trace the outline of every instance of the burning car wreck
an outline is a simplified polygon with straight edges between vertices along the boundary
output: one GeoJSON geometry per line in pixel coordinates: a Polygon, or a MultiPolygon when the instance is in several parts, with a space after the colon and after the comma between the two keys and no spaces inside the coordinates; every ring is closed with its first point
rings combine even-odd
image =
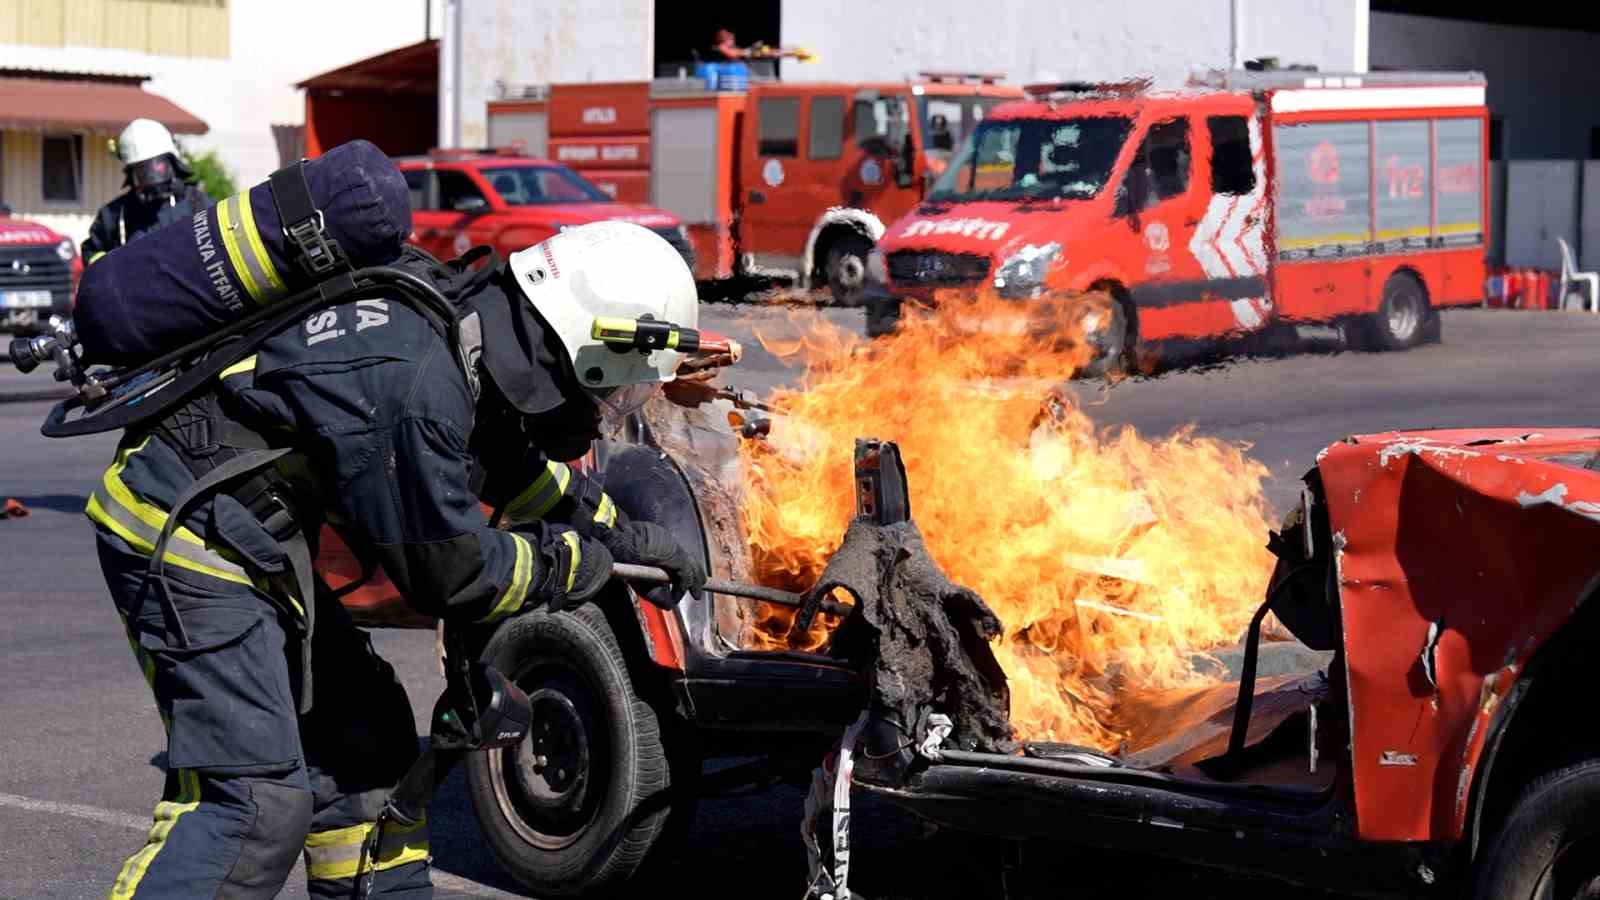
{"type": "Polygon", "coordinates": [[[525,884],[553,895],[584,894],[626,880],[692,814],[697,797],[783,780],[812,786],[804,828],[817,896],[847,897],[851,787],[944,827],[1016,841],[1062,841],[1156,854],[1354,893],[1443,890],[1483,897],[1576,897],[1600,870],[1587,845],[1600,813],[1600,729],[1570,712],[1585,699],[1597,631],[1586,599],[1600,581],[1600,431],[1424,431],[1358,436],[1332,444],[1305,475],[1300,504],[1274,529],[1261,486],[1269,472],[1237,446],[1182,430],[1157,439],[1095,426],[1063,379],[1093,355],[1057,311],[977,298],[971,306],[903,320],[893,337],[869,342],[819,328],[767,350],[805,356],[803,382],[762,402],[705,384],[653,401],[586,459],[630,517],[660,522],[704,552],[709,572],[743,594],[702,593],[663,611],[626,584],[583,616],[619,666],[592,666],[550,616],[530,615],[501,630],[484,654],[551,712],[560,740],[494,752],[468,765],[473,806],[496,857],[525,884]],[[719,758],[753,761],[702,773],[701,762],[719,758]]]}
{"type": "Polygon", "coordinates": [[[1004,838],[1057,840],[1165,855],[1360,894],[1432,889],[1479,897],[1586,897],[1598,865],[1583,849],[1592,838],[1599,770],[1593,725],[1573,722],[1564,707],[1582,695],[1576,681],[1596,650],[1592,614],[1583,604],[1600,580],[1593,530],[1600,519],[1599,434],[1589,430],[1485,430],[1394,433],[1354,437],[1330,446],[1306,476],[1302,503],[1269,538],[1277,566],[1242,647],[1206,655],[1217,676],[1205,685],[1122,696],[1116,717],[1127,738],[1112,750],[1060,742],[1020,740],[995,720],[1007,713],[1007,684],[981,634],[999,634],[1001,625],[977,594],[942,582],[913,524],[878,526],[857,519],[818,587],[853,593],[877,643],[853,784],[940,824],[1004,838]],[[896,611],[931,600],[949,623],[972,622],[954,648],[931,638],[921,654],[907,653],[896,611]],[[1287,632],[1262,635],[1269,616],[1287,632]]]}

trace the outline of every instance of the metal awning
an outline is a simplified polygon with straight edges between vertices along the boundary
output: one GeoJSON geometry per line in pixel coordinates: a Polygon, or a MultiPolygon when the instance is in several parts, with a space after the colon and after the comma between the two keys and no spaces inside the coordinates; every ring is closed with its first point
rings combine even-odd
{"type": "Polygon", "coordinates": [[[20,77],[0,76],[0,128],[33,130],[56,129],[115,134],[135,118],[149,118],[161,123],[176,134],[204,134],[210,129],[204,121],[165,98],[141,89],[138,78],[107,78],[99,75],[78,78],[54,75],[47,77],[20,77]]]}

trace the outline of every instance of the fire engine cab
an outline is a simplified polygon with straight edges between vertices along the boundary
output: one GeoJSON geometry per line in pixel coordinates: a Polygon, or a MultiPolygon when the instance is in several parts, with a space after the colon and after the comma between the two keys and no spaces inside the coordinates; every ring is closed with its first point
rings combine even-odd
{"type": "Polygon", "coordinates": [[[1256,332],[1274,323],[1343,323],[1369,347],[1402,350],[1424,339],[1441,307],[1478,304],[1482,296],[1487,213],[1485,79],[1478,73],[1383,72],[1356,75],[1271,70],[1218,73],[1197,77],[1183,91],[1155,91],[1146,83],[1029,85],[1027,100],[1001,106],[977,126],[918,208],[891,225],[880,244],[886,288],[869,300],[869,331],[890,330],[904,300],[931,301],[937,289],[985,287],[1014,298],[1106,292],[1116,300],[1096,339],[1110,368],[1122,365],[1141,342],[1215,338],[1256,332]]]}
{"type": "Polygon", "coordinates": [[[791,83],[757,80],[711,89],[705,80],[684,77],[634,83],[557,85],[532,90],[527,97],[489,103],[491,143],[521,142],[528,152],[565,164],[621,201],[656,205],[684,221],[693,242],[697,278],[712,283],[755,277],[792,282],[803,291],[828,286],[836,302],[854,303],[866,282],[869,255],[887,223],[915,208],[965,136],[995,105],[1024,96],[1019,88],[998,84],[999,75],[923,72],[917,79],[899,83],[791,83]]]}

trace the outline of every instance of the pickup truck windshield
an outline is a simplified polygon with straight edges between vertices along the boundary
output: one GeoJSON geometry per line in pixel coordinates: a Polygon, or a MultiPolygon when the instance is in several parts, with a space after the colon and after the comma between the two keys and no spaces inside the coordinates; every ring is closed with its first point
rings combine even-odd
{"type": "Polygon", "coordinates": [[[481,173],[506,204],[513,206],[574,203],[613,202],[613,198],[565,167],[547,166],[515,166],[484,168],[481,173]]]}
{"type": "Polygon", "coordinates": [[[1098,117],[1074,119],[1011,119],[982,121],[927,196],[930,201],[1088,199],[1098,194],[1106,184],[1118,154],[1131,128],[1131,119],[1121,117],[1098,117]]]}

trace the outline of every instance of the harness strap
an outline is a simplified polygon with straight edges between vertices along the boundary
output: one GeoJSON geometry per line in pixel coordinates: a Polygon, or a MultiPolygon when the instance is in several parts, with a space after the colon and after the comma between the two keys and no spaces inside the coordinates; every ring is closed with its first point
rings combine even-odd
{"type": "Polygon", "coordinates": [[[328,237],[323,212],[316,207],[304,174],[305,159],[272,172],[269,178],[269,186],[278,210],[284,234],[299,251],[296,262],[305,274],[314,278],[325,276],[335,268],[348,262],[338,242],[328,237]]]}
{"type": "MultiPolygon", "coordinates": [[[[147,573],[157,588],[164,618],[168,628],[177,638],[180,647],[187,647],[190,641],[172,597],[165,566],[166,546],[179,524],[196,504],[237,478],[259,471],[291,452],[291,447],[269,450],[249,450],[223,462],[190,485],[175,501],[155,545],[147,573]]],[[[296,524],[292,532],[273,532],[289,558],[306,623],[301,660],[301,715],[309,712],[311,705],[311,640],[315,625],[315,584],[308,541],[296,524]]]]}

